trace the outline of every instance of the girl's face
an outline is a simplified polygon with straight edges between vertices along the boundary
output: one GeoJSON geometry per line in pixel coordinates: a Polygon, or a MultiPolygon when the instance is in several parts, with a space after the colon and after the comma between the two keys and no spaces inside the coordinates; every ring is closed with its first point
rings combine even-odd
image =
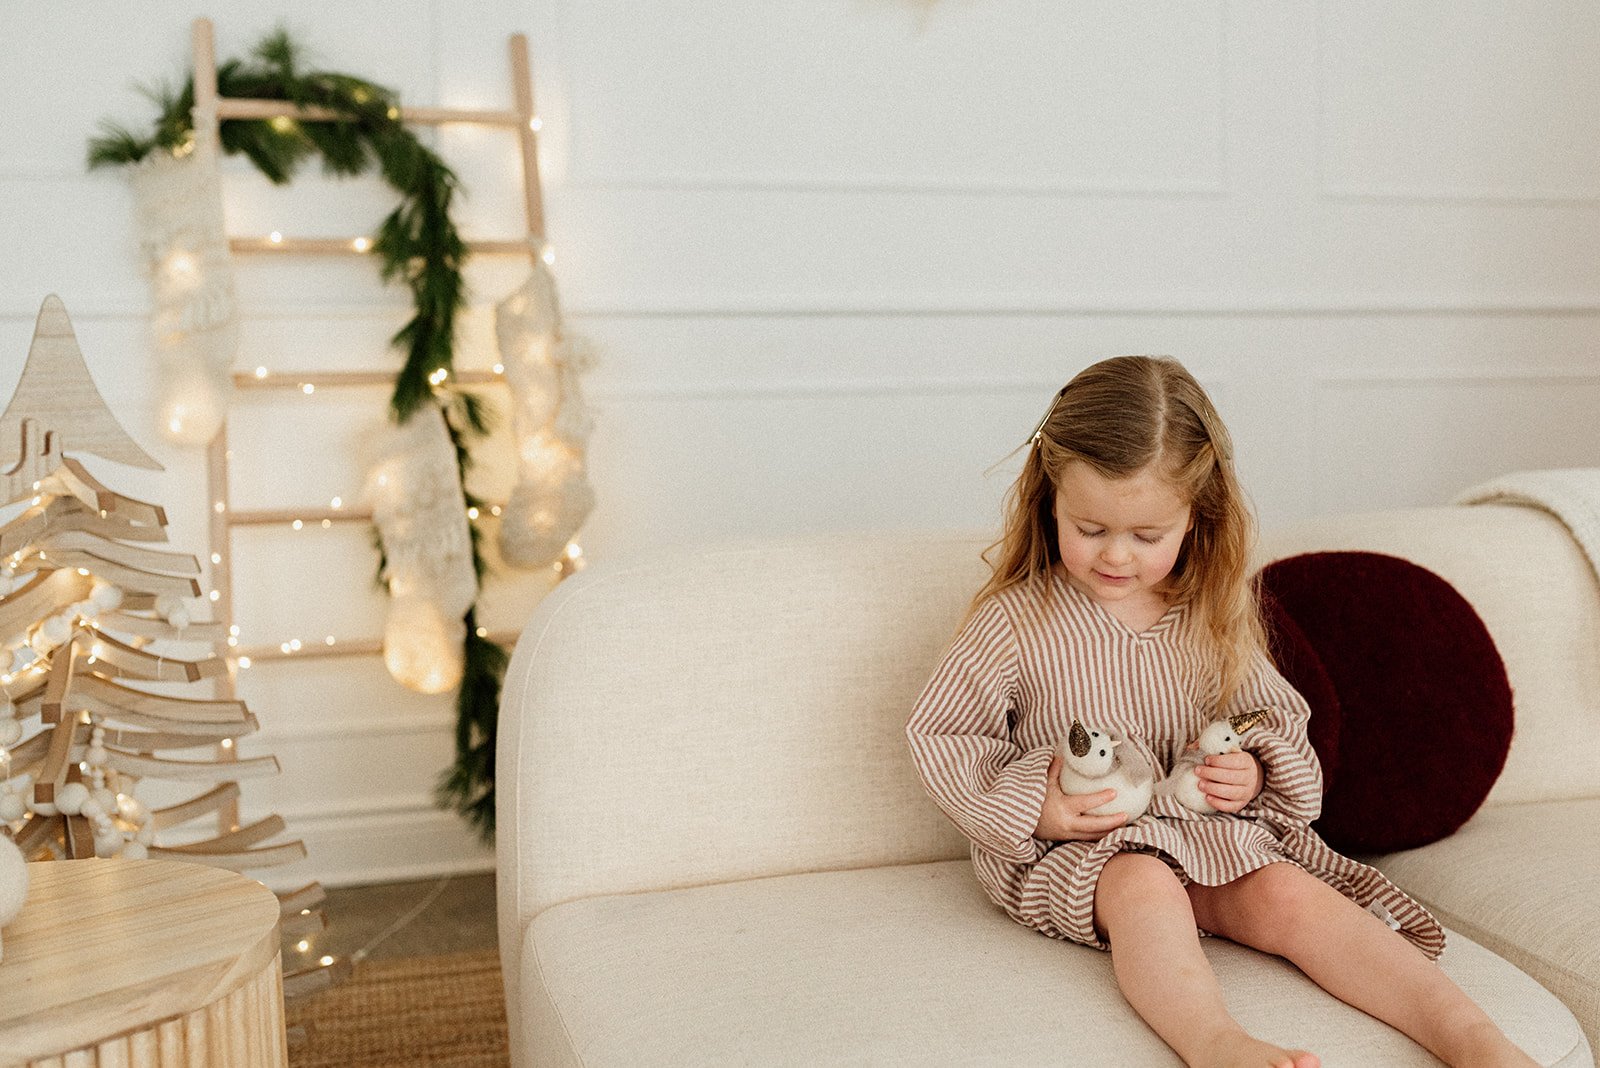
{"type": "Polygon", "coordinates": [[[1069,463],[1058,482],[1054,503],[1060,555],[1070,583],[1100,603],[1137,603],[1160,597],[1161,584],[1170,575],[1192,521],[1191,507],[1173,486],[1147,468],[1124,479],[1107,479],[1082,460],[1069,463]]]}

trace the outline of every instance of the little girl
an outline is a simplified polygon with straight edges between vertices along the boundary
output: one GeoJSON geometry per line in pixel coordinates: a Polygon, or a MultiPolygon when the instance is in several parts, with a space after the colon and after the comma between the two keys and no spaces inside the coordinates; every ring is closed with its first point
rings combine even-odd
{"type": "Polygon", "coordinates": [[[1003,535],[986,556],[994,571],[908,719],[907,732],[914,761],[930,796],[971,842],[974,870],[987,895],[1014,919],[1047,935],[1111,950],[1113,970],[1128,1002],[1188,1065],[1316,1067],[1316,1056],[1255,1040],[1232,1019],[1198,941],[1197,929],[1288,958],[1328,992],[1399,1029],[1449,1064],[1533,1065],[1435,964],[1445,940],[1437,920],[1378,871],[1334,853],[1308,825],[1321,812],[1322,772],[1306,735],[1309,706],[1272,665],[1248,570],[1255,526],[1235,476],[1230,438],[1205,392],[1182,366],[1169,358],[1124,356],[1090,366],[1059,392],[1033,436],[1025,465],[1009,497],[1003,535]],[[1115,793],[1063,794],[1053,751],[1074,722],[1121,734],[1162,774],[1212,719],[1261,707],[1269,714],[1242,739],[1249,751],[1208,757],[1197,774],[1216,814],[1200,815],[1159,794],[1141,819],[1089,814],[1115,793]]]}

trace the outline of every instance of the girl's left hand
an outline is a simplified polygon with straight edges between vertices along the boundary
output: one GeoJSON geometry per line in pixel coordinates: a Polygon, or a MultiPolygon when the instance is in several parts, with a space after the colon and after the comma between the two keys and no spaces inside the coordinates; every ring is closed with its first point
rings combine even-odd
{"type": "Polygon", "coordinates": [[[1251,802],[1261,791],[1264,778],[1260,763],[1254,755],[1246,750],[1233,753],[1207,756],[1205,762],[1195,769],[1200,788],[1214,808],[1221,812],[1235,814],[1251,802]]]}

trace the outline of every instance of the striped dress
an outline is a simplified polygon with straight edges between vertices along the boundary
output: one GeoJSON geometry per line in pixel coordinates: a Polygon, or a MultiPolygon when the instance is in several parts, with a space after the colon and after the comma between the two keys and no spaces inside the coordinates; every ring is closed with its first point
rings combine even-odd
{"type": "Polygon", "coordinates": [[[906,728],[914,763],[931,798],[969,840],[976,875],[989,897],[1016,921],[1052,936],[1106,949],[1093,926],[1094,891],[1107,859],[1123,849],[1153,852],[1166,861],[1185,884],[1221,885],[1274,862],[1296,863],[1387,921],[1434,960],[1444,950],[1444,931],[1428,912],[1376,870],[1334,852],[1308,825],[1321,812],[1321,768],[1305,734],[1310,708],[1265,656],[1259,656],[1242,689],[1225,707],[1218,707],[1220,683],[1197,654],[1188,605],[1176,605],[1146,631],[1134,632],[1055,569],[984,599],[958,634],[916,703],[906,728]],[[1211,719],[1263,706],[1272,712],[1241,739],[1264,767],[1263,791],[1237,815],[1196,813],[1159,794],[1143,817],[1092,842],[1035,839],[1051,755],[1075,717],[1087,726],[1117,732],[1136,745],[1160,777],[1211,719]]]}

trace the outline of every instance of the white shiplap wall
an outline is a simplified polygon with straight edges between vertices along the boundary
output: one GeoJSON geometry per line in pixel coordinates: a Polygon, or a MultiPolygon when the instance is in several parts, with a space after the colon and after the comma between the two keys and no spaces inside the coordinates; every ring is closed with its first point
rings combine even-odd
{"type": "MultiPolygon", "coordinates": [[[[761,6],[725,0],[280,3],[272,10],[165,2],[118,7],[27,1],[11,7],[0,78],[14,107],[0,155],[0,379],[15,378],[40,297],[54,290],[66,299],[100,385],[167,473],[107,472],[119,486],[167,505],[178,545],[205,553],[203,459],[165,446],[150,431],[153,400],[128,193],[117,175],[82,173],[83,144],[101,116],[144,122],[133,83],[171,75],[186,61],[189,18],[214,17],[222,55],[237,54],[282,20],[329,66],[388,83],[413,102],[496,107],[506,102],[505,35],[521,29],[534,43],[550,230],[571,325],[597,344],[592,474],[602,500],[583,541],[592,560],[613,559],[663,545],[803,530],[990,526],[1015,461],[984,473],[1022,438],[1059,384],[1093,359],[1118,352],[1174,352],[1211,387],[1236,436],[1245,476],[1266,524],[1342,510],[1441,502],[1471,482],[1512,468],[1600,464],[1600,375],[1592,355],[1600,335],[1600,159],[1591,151],[1600,102],[1576,92],[1600,67],[1600,16],[1588,4],[1183,2],[1038,4],[1014,0],[829,0],[761,6]]],[[[354,881],[486,865],[490,859],[427,796],[449,750],[449,702],[405,694],[371,661],[253,668],[244,688],[286,773],[246,791],[255,805],[284,812],[313,855],[282,880],[354,881]]],[[[385,339],[406,317],[403,295],[380,288],[367,263],[241,262],[245,367],[393,367],[385,339]]],[[[235,540],[240,620],[249,643],[380,632],[383,614],[366,534],[250,531],[235,540]]],[[[356,495],[362,435],[382,415],[383,391],[243,401],[234,413],[236,496],[241,507],[313,506],[356,495]]],[[[230,161],[227,212],[234,232],[349,235],[373,224],[391,202],[377,182],[333,184],[311,175],[282,191],[230,161]]],[[[521,225],[515,154],[503,133],[452,128],[437,141],[471,190],[461,218],[474,236],[511,236],[521,225]]],[[[464,329],[464,362],[492,363],[490,307],[521,278],[515,263],[473,266],[474,311],[464,329]]],[[[487,594],[489,625],[513,630],[540,597],[542,578],[496,581],[487,594]]],[[[504,440],[487,449],[481,488],[493,497],[507,488],[504,440]]]]}

